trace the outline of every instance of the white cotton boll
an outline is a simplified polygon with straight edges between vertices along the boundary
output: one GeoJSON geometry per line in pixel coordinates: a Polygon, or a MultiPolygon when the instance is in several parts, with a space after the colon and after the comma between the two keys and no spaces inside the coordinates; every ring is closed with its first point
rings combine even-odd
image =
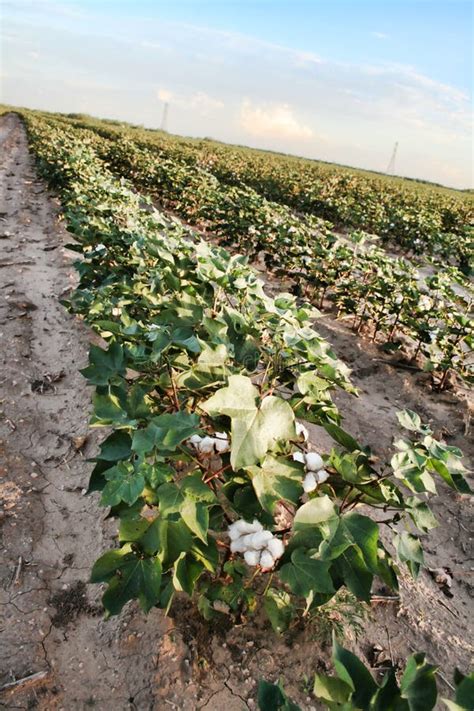
{"type": "Polygon", "coordinates": [[[227,433],[223,432],[216,432],[215,434],[215,438],[224,440],[228,440],[228,436],[227,433]]]}
{"type": "Polygon", "coordinates": [[[263,530],[252,535],[251,544],[252,548],[258,550],[265,548],[270,540],[272,539],[272,532],[263,530]]]}
{"type": "Polygon", "coordinates": [[[247,549],[254,549],[253,541],[253,537],[255,534],[254,532],[244,535],[242,539],[247,549]]]}
{"type": "Polygon", "coordinates": [[[260,551],[248,550],[244,553],[244,558],[246,563],[250,566],[256,566],[259,564],[260,556],[260,551]]]}
{"type": "Polygon", "coordinates": [[[319,470],[324,467],[324,463],[320,455],[314,452],[310,452],[306,454],[306,466],[308,470],[314,472],[319,470]]]}
{"type": "Polygon", "coordinates": [[[259,522],[255,520],[251,523],[250,523],[242,519],[238,521],[239,525],[239,530],[242,535],[247,534],[252,534],[260,530],[263,528],[259,522]]]}
{"type": "Polygon", "coordinates": [[[329,478],[329,474],[326,470],[322,469],[317,472],[316,476],[318,483],[323,483],[329,478]]]}
{"type": "Polygon", "coordinates": [[[272,555],[275,561],[280,558],[283,554],[285,548],[283,542],[279,538],[273,537],[267,544],[267,549],[272,555]]]}
{"type": "Polygon", "coordinates": [[[200,435],[196,434],[190,437],[188,441],[190,444],[196,447],[197,447],[202,440],[202,438],[200,435]]]}
{"type": "Polygon", "coordinates": [[[275,561],[270,551],[266,550],[262,552],[260,559],[260,565],[264,568],[268,569],[273,567],[275,563],[275,561]]]}
{"type": "Polygon", "coordinates": [[[296,433],[298,437],[302,436],[304,441],[308,441],[309,435],[308,431],[305,426],[301,423],[297,421],[295,425],[296,429],[296,433]]]}
{"type": "Polygon", "coordinates": [[[211,454],[214,450],[214,440],[212,437],[206,436],[201,441],[199,445],[199,451],[205,454],[211,454]]]}
{"type": "Polygon", "coordinates": [[[214,442],[214,446],[217,453],[221,454],[229,451],[230,447],[229,443],[227,439],[215,439],[214,442]]]}
{"type": "Polygon", "coordinates": [[[303,481],[303,488],[305,493],[309,493],[315,490],[317,486],[317,482],[315,476],[315,474],[311,471],[306,474],[306,475],[303,481]]]}
{"type": "Polygon", "coordinates": [[[293,461],[295,461],[304,464],[305,462],[305,456],[303,452],[296,452],[292,454],[293,461]]]}
{"type": "Polygon", "coordinates": [[[235,540],[241,536],[242,532],[240,527],[242,522],[243,521],[239,520],[229,525],[228,530],[228,534],[231,539],[231,540],[235,540]]]}
{"type": "Polygon", "coordinates": [[[244,542],[242,538],[237,538],[239,539],[233,540],[231,542],[230,549],[232,553],[244,553],[247,549],[247,547],[244,542]]]}

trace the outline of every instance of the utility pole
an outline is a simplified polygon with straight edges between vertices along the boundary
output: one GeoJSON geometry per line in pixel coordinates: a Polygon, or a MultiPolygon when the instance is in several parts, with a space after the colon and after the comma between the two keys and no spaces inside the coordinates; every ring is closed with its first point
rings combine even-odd
{"type": "Polygon", "coordinates": [[[161,130],[166,132],[167,130],[168,113],[169,105],[169,104],[170,103],[166,102],[164,103],[163,112],[161,126],[161,130]]]}
{"type": "Polygon", "coordinates": [[[386,173],[390,174],[394,174],[395,170],[395,164],[398,148],[398,142],[399,141],[395,142],[393,152],[387,168],[386,173]]]}

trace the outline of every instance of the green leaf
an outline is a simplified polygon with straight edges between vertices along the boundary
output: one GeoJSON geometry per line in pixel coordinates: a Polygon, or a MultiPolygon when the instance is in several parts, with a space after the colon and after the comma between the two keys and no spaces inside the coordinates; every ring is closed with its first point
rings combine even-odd
{"type": "Polygon", "coordinates": [[[300,707],[289,700],[281,686],[273,684],[260,679],[258,686],[258,702],[260,711],[301,711],[300,707]]]}
{"type": "Polygon", "coordinates": [[[199,562],[193,559],[185,553],[181,553],[177,560],[175,562],[173,568],[173,574],[172,579],[175,590],[186,593],[191,596],[192,595],[197,581],[204,570],[204,566],[199,562]]]}
{"type": "Polygon", "coordinates": [[[395,536],[393,542],[397,550],[397,555],[401,562],[405,562],[409,568],[414,578],[416,578],[419,572],[421,566],[424,562],[423,550],[420,543],[419,538],[405,531],[395,536]]]}
{"type": "Polygon", "coordinates": [[[251,477],[253,487],[263,509],[272,515],[276,503],[282,500],[296,505],[302,493],[302,477],[301,468],[295,463],[290,463],[285,459],[278,459],[268,455],[264,460],[260,467],[256,466],[248,467],[247,470],[251,477]]]}
{"type": "Polygon", "coordinates": [[[299,548],[294,551],[291,556],[291,562],[282,566],[279,572],[280,579],[289,586],[293,593],[301,597],[307,598],[313,593],[335,593],[335,591],[331,577],[328,572],[330,563],[315,559],[299,548]]]}
{"type": "Polygon", "coordinates": [[[142,473],[135,471],[133,464],[129,462],[119,462],[117,465],[108,469],[104,472],[104,476],[108,481],[102,492],[102,496],[100,502],[102,506],[115,506],[123,501],[131,505],[140,497],[145,485],[145,479],[142,473]]]}
{"type": "Polygon", "coordinates": [[[348,701],[352,692],[352,688],[345,682],[341,679],[320,674],[315,674],[313,692],[316,697],[324,701],[335,702],[341,704],[348,701]]]}
{"type": "Polygon", "coordinates": [[[106,350],[94,345],[90,346],[89,359],[89,365],[80,371],[85,378],[87,378],[90,384],[99,385],[108,385],[109,381],[116,375],[125,375],[125,363],[123,349],[119,343],[115,342],[106,350]]]}
{"type": "Polygon", "coordinates": [[[266,593],[263,600],[264,608],[274,631],[280,634],[287,630],[293,617],[294,611],[294,607],[289,594],[282,590],[274,588],[269,588],[266,593]]]}
{"type": "Polygon", "coordinates": [[[408,409],[396,412],[398,421],[403,428],[413,432],[421,433],[425,434],[429,432],[429,428],[421,422],[420,416],[416,413],[408,409]]]}
{"type": "Polygon", "coordinates": [[[474,671],[468,675],[464,676],[456,669],[455,678],[456,690],[455,701],[461,708],[470,711],[474,708],[474,671]]]}
{"type": "Polygon", "coordinates": [[[469,494],[473,492],[464,478],[461,472],[457,467],[450,468],[449,463],[452,459],[448,459],[447,463],[443,462],[443,461],[431,458],[428,462],[431,466],[451,488],[462,493],[469,494]]]}
{"type": "Polygon", "coordinates": [[[122,404],[117,390],[112,388],[98,388],[92,398],[94,411],[91,420],[91,425],[133,425],[134,423],[130,421],[127,413],[122,404]]]}
{"type": "Polygon", "coordinates": [[[128,459],[131,453],[131,446],[132,440],[129,434],[121,429],[110,434],[100,445],[100,454],[99,459],[109,461],[116,461],[124,459],[128,459]]]}
{"type": "Polygon", "coordinates": [[[220,416],[225,415],[231,418],[232,433],[231,462],[233,468],[237,469],[259,463],[279,440],[290,440],[294,435],[294,414],[289,404],[284,400],[278,397],[270,396],[265,397],[257,407],[257,400],[260,394],[247,376],[233,375],[228,378],[228,386],[219,390],[201,406],[210,416],[220,416]]]}
{"type": "Polygon", "coordinates": [[[146,428],[136,431],[133,437],[132,449],[136,452],[142,455],[147,454],[156,448],[161,453],[169,453],[174,452],[179,444],[188,438],[198,430],[199,426],[199,416],[195,414],[180,411],[170,414],[165,414],[152,418],[146,428]]]}
{"type": "Polygon", "coordinates": [[[208,507],[204,504],[189,499],[185,499],[180,508],[180,513],[185,523],[196,536],[205,543],[207,543],[207,536],[209,525],[209,514],[208,507]]]}
{"type": "Polygon", "coordinates": [[[327,523],[336,518],[337,514],[333,503],[327,495],[314,498],[302,505],[296,513],[294,520],[294,531],[300,531],[327,523]]]}
{"type": "Polygon", "coordinates": [[[348,534],[348,537],[356,544],[360,551],[368,569],[374,573],[378,572],[378,544],[379,532],[378,525],[368,517],[355,513],[350,513],[342,517],[342,522],[348,534]]]}
{"type": "Polygon", "coordinates": [[[363,447],[348,433],[344,429],[333,423],[323,422],[323,427],[335,441],[350,452],[357,451],[363,451],[363,447]]]}
{"type": "Polygon", "coordinates": [[[352,698],[355,708],[364,710],[368,709],[372,698],[377,690],[377,686],[369,671],[359,659],[352,653],[341,646],[333,633],[333,660],[336,671],[341,680],[347,684],[353,691],[352,698]]]}
{"type": "Polygon", "coordinates": [[[116,575],[110,579],[108,587],[103,596],[102,601],[108,615],[116,615],[121,611],[125,603],[133,599],[138,599],[143,612],[147,612],[159,602],[160,594],[162,569],[160,560],[156,557],[140,558],[133,554],[133,558],[124,559],[116,575]]]}
{"type": "Polygon", "coordinates": [[[340,556],[333,563],[335,569],[348,589],[359,599],[369,602],[372,584],[374,575],[367,567],[361,552],[356,546],[351,546],[342,552],[340,556]]]}
{"type": "Polygon", "coordinates": [[[421,653],[411,655],[408,659],[404,673],[401,679],[400,685],[401,697],[407,700],[410,711],[430,711],[434,708],[437,698],[437,690],[435,676],[438,667],[425,663],[425,655],[421,653]]]}
{"type": "Polygon", "coordinates": [[[415,497],[407,497],[405,500],[406,510],[419,530],[425,533],[438,526],[438,522],[430,509],[426,503],[415,497]]]}

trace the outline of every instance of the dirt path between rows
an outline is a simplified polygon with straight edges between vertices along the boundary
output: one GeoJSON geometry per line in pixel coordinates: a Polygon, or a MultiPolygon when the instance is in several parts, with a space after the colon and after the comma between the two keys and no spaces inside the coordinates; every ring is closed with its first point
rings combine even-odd
{"type": "MultiPolygon", "coordinates": [[[[132,603],[120,617],[104,621],[100,607],[100,588],[87,584],[91,563],[114,542],[115,522],[107,521],[96,496],[83,496],[91,466],[86,460],[93,455],[103,434],[88,429],[90,393],[78,371],[86,362],[91,332],[61,306],[60,299],[74,283],[73,254],[63,248],[71,240],[58,221],[59,205],[36,175],[24,131],[16,115],[0,117],[0,142],[3,156],[0,168],[0,523],[1,547],[0,580],[0,708],[78,710],[93,708],[105,711],[179,709],[185,711],[239,711],[256,708],[256,680],[284,678],[289,692],[305,711],[320,708],[310,699],[304,678],[328,665],[329,648],[322,630],[315,624],[278,639],[261,619],[232,629],[203,622],[189,605],[178,602],[168,620],[156,609],[146,617],[132,603]]],[[[399,662],[414,648],[426,650],[431,660],[444,666],[448,678],[455,664],[466,670],[473,649],[468,645],[469,612],[472,607],[472,552],[466,501],[442,489],[435,509],[441,523],[426,546],[429,567],[447,566],[453,571],[452,598],[446,598],[426,571],[417,583],[403,575],[401,601],[375,606],[357,649],[368,657],[377,643],[399,662]]],[[[378,363],[379,352],[356,339],[342,324],[324,318],[320,327],[351,366],[362,395],[359,400],[338,396],[348,413],[347,428],[371,444],[381,457],[387,453],[394,428],[394,407],[410,407],[432,421],[439,432],[444,427],[452,442],[466,448],[464,437],[465,411],[454,398],[432,394],[411,375],[378,363]]]]}
{"type": "MultiPolygon", "coordinates": [[[[0,569],[0,708],[116,709],[195,708],[194,700],[200,689],[189,688],[189,654],[178,633],[172,638],[173,622],[154,609],[146,618],[132,606],[119,618],[104,622],[99,604],[99,588],[87,585],[91,563],[105,550],[113,546],[115,523],[104,521],[104,510],[98,508],[97,497],[83,496],[91,466],[86,460],[96,452],[98,434],[88,429],[90,394],[78,369],[86,364],[90,332],[79,320],[69,315],[59,301],[75,281],[72,259],[77,255],[63,248],[70,239],[56,219],[58,206],[36,175],[32,159],[28,154],[25,132],[15,115],[0,118],[1,163],[0,244],[0,525],[2,551],[0,569]],[[182,703],[186,695],[191,705],[182,703]]],[[[225,686],[221,678],[201,689],[201,703],[225,686]]],[[[227,691],[226,708],[243,708],[232,704],[232,693],[227,691]]]]}

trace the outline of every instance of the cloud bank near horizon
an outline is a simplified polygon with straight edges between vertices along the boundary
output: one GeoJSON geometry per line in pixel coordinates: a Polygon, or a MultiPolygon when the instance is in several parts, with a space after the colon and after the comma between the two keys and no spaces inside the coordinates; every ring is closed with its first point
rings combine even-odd
{"type": "Polygon", "coordinates": [[[340,62],[238,33],[149,18],[130,18],[126,25],[119,18],[83,11],[77,6],[46,0],[4,3],[3,60],[3,102],[66,112],[82,112],[159,127],[164,103],[169,103],[168,129],[179,134],[202,136],[382,171],[386,168],[395,141],[399,142],[397,173],[463,188],[471,186],[471,120],[470,97],[458,89],[420,73],[415,67],[395,64],[367,64],[340,62]]]}

